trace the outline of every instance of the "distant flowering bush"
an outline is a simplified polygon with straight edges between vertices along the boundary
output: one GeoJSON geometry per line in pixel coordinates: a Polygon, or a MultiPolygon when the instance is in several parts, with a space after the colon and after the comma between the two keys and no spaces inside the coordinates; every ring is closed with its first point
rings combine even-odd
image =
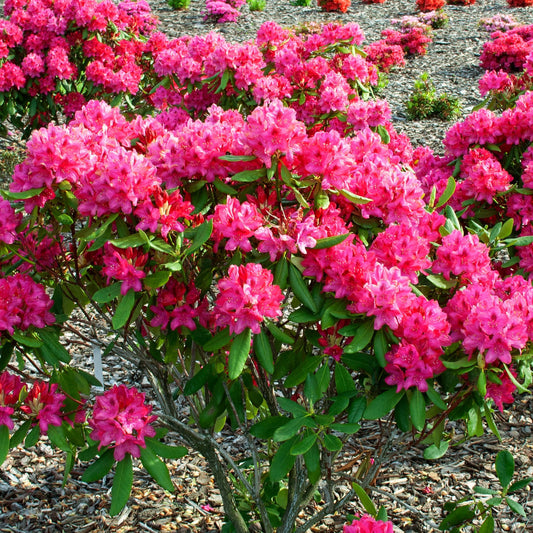
{"type": "Polygon", "coordinates": [[[511,7],[527,7],[533,5],[533,0],[507,0],[508,5],[511,7]]]}
{"type": "Polygon", "coordinates": [[[497,31],[491,34],[491,40],[484,43],[482,53],[480,59],[480,65],[487,70],[494,70],[499,69],[509,72],[515,72],[523,70],[527,58],[533,49],[533,25],[529,26],[519,26],[508,30],[504,32],[497,31]]]}
{"type": "Polygon", "coordinates": [[[351,525],[345,525],[343,528],[343,533],[393,533],[393,526],[392,522],[386,522],[374,519],[373,517],[365,514],[358,519],[354,520],[351,525]]]}
{"type": "Polygon", "coordinates": [[[422,12],[427,12],[436,11],[442,8],[446,4],[446,0],[417,0],[416,3],[418,9],[422,12]]]}
{"type": "Polygon", "coordinates": [[[244,0],[206,0],[206,11],[203,19],[207,21],[207,20],[222,24],[230,22],[236,22],[241,15],[240,8],[247,2],[244,0]]]}
{"type": "Polygon", "coordinates": [[[497,31],[504,32],[514,28],[521,24],[512,16],[514,15],[506,14],[499,13],[493,16],[479,20],[479,26],[485,31],[492,33],[497,31]]]}
{"type": "Polygon", "coordinates": [[[345,13],[351,5],[351,0],[318,0],[318,4],[323,11],[332,12],[338,12],[345,13]]]}

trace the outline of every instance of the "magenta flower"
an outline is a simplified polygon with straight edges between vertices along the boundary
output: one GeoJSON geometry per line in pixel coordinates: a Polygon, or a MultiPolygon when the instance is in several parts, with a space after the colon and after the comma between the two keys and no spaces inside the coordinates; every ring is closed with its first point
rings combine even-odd
{"type": "Polygon", "coordinates": [[[385,522],[375,519],[369,515],[365,514],[358,520],[354,520],[351,525],[345,525],[343,529],[343,533],[393,533],[393,524],[389,521],[385,522]]]}
{"type": "Polygon", "coordinates": [[[231,334],[239,334],[248,327],[257,335],[260,331],[260,324],[265,317],[274,318],[281,315],[280,307],[283,297],[280,287],[272,284],[274,275],[257,263],[249,263],[241,266],[231,265],[229,268],[228,277],[221,279],[218,284],[219,294],[215,303],[217,313],[216,324],[220,327],[229,326],[231,334]]]}
{"type": "Polygon", "coordinates": [[[61,411],[65,399],[65,395],[57,391],[58,385],[54,383],[52,384],[40,381],[36,381],[25,399],[23,404],[20,409],[29,416],[38,420],[40,428],[42,434],[46,434],[48,430],[48,425],[57,426],[61,426],[62,422],[61,411]]]}
{"type": "Polygon", "coordinates": [[[137,391],[134,387],[129,388],[124,385],[115,385],[101,396],[97,397],[93,411],[93,417],[89,419],[88,423],[93,430],[90,436],[94,440],[99,441],[98,449],[108,446],[114,449],[114,458],[120,462],[128,452],[135,457],[140,457],[140,447],[146,448],[145,437],[151,437],[155,436],[155,430],[150,424],[158,417],[150,414],[153,408],[145,403],[145,394],[137,391]]]}
{"type": "Polygon", "coordinates": [[[124,249],[117,249],[106,242],[104,260],[104,266],[102,269],[102,273],[107,276],[108,284],[111,280],[116,281],[122,281],[121,294],[124,295],[132,288],[136,293],[142,290],[142,279],[146,277],[146,273],[143,268],[146,263],[148,258],[147,254],[144,254],[137,249],[130,248],[124,249]]]}
{"type": "Polygon", "coordinates": [[[22,219],[21,213],[16,213],[8,201],[4,199],[0,199],[0,241],[9,244],[13,243],[17,234],[16,229],[22,219]]]}
{"type": "Polygon", "coordinates": [[[10,429],[13,429],[14,425],[11,416],[15,410],[11,406],[18,402],[23,385],[19,377],[8,372],[5,371],[0,374],[0,426],[5,425],[10,429]]]}

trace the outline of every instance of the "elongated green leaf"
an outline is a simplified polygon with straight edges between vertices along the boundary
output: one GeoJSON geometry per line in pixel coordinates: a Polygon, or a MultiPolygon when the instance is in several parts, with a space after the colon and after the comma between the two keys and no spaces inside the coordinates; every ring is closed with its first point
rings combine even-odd
{"type": "Polygon", "coordinates": [[[356,204],[357,205],[362,204],[366,204],[372,201],[372,199],[361,196],[353,193],[345,189],[343,189],[339,191],[336,192],[341,195],[347,199],[352,203],[356,204]]]}
{"type": "Polygon", "coordinates": [[[499,480],[503,488],[507,488],[509,485],[514,474],[515,466],[514,459],[511,453],[507,450],[501,450],[497,455],[495,463],[496,472],[499,480]]]}
{"type": "Polygon", "coordinates": [[[38,441],[41,435],[39,425],[36,425],[30,430],[25,439],[24,447],[28,449],[34,446],[38,441]]]}
{"type": "Polygon", "coordinates": [[[85,470],[82,476],[81,480],[88,483],[96,481],[104,477],[111,469],[115,461],[112,449],[108,449],[93,463],[85,470]]]}
{"type": "Polygon", "coordinates": [[[271,482],[275,483],[283,480],[293,467],[295,462],[296,456],[290,454],[290,450],[296,441],[296,436],[281,445],[271,461],[270,473],[269,474],[271,482]]]}
{"type": "Polygon", "coordinates": [[[136,247],[141,246],[147,244],[146,234],[137,233],[111,241],[112,245],[118,248],[124,249],[132,247],[136,247]]]}
{"type": "Polygon", "coordinates": [[[205,351],[210,352],[215,352],[226,346],[231,340],[231,335],[229,331],[229,328],[225,328],[214,336],[212,339],[205,343],[203,347],[205,351]]]}
{"type": "Polygon", "coordinates": [[[133,482],[133,471],[131,455],[127,454],[121,461],[117,463],[114,476],[111,494],[111,504],[109,512],[110,516],[116,516],[125,506],[130,496],[133,482]]]}
{"type": "Polygon", "coordinates": [[[5,198],[9,200],[23,200],[31,198],[38,195],[45,190],[43,186],[42,188],[38,188],[30,189],[24,191],[18,192],[13,192],[6,190],[1,190],[1,195],[5,198]]]}
{"type": "Polygon", "coordinates": [[[349,232],[345,234],[332,236],[319,239],[316,242],[316,244],[313,249],[323,249],[332,247],[344,241],[350,234],[349,232]]]}
{"type": "Polygon", "coordinates": [[[453,176],[450,176],[448,179],[447,185],[445,189],[441,195],[437,204],[435,207],[439,208],[445,204],[451,197],[454,193],[456,188],[456,182],[453,176]]]}
{"type": "Polygon", "coordinates": [[[256,181],[261,178],[266,176],[266,170],[263,166],[262,168],[251,170],[246,170],[235,174],[231,176],[231,180],[243,183],[248,183],[256,181]]]}
{"type": "Polygon", "coordinates": [[[322,360],[322,356],[312,356],[304,361],[294,369],[284,382],[284,386],[288,388],[294,387],[304,382],[309,374],[315,370],[318,366],[322,360]]]}
{"type": "Polygon", "coordinates": [[[438,446],[434,444],[430,446],[424,450],[424,458],[430,460],[438,459],[445,455],[449,447],[449,441],[442,441],[438,446]]]}
{"type": "Polygon", "coordinates": [[[320,455],[320,451],[317,441],[311,447],[304,455],[304,460],[308,474],[309,480],[313,483],[317,483],[320,478],[321,472],[320,455]]]}
{"type": "Polygon", "coordinates": [[[78,455],[79,460],[85,462],[92,460],[97,455],[98,451],[98,445],[96,444],[94,445],[89,447],[81,451],[78,455]]]}
{"type": "Polygon", "coordinates": [[[323,435],[323,442],[325,447],[328,451],[335,452],[341,450],[343,445],[341,439],[338,437],[334,435],[328,433],[323,435]]]}
{"type": "Polygon", "coordinates": [[[47,435],[53,445],[54,446],[66,452],[71,452],[72,448],[67,441],[64,428],[63,426],[55,426],[49,425],[47,435]]]}
{"type": "Polygon", "coordinates": [[[146,448],[141,448],[140,455],[141,453],[141,461],[144,467],[156,482],[164,489],[172,493],[175,489],[173,484],[166,464],[158,458],[151,448],[147,446],[146,448]]]}
{"type": "Polygon", "coordinates": [[[94,301],[101,304],[110,302],[111,301],[120,295],[121,285],[120,281],[114,283],[101,289],[94,293],[93,298],[94,301]]]}
{"type": "Polygon", "coordinates": [[[291,345],[296,341],[291,336],[271,322],[269,321],[265,321],[265,324],[270,333],[272,334],[275,339],[283,343],[291,345]]]}
{"type": "Polygon", "coordinates": [[[205,385],[209,378],[212,374],[212,367],[208,364],[202,368],[188,380],[184,388],[184,395],[190,395],[195,393],[199,390],[205,385]]]}
{"type": "Polygon", "coordinates": [[[208,220],[196,228],[194,229],[196,230],[195,235],[192,241],[188,246],[185,252],[185,257],[193,253],[201,247],[210,237],[212,233],[213,229],[213,224],[212,220],[208,220]]]}
{"type": "Polygon", "coordinates": [[[434,405],[443,411],[447,409],[447,406],[440,396],[431,385],[428,385],[428,389],[426,393],[428,397],[433,403],[434,405]]]}
{"type": "Polygon", "coordinates": [[[253,345],[254,352],[258,361],[267,373],[272,374],[274,370],[273,353],[267,336],[263,330],[261,330],[260,333],[255,335],[253,345]]]}
{"type": "Polygon", "coordinates": [[[347,434],[355,434],[362,427],[358,424],[356,423],[334,423],[330,426],[332,430],[347,434]]]}
{"type": "Polygon", "coordinates": [[[43,343],[41,339],[37,338],[33,333],[29,332],[25,332],[25,334],[19,333],[21,332],[14,331],[12,335],[11,335],[14,340],[23,345],[35,348],[41,347],[43,343]]]}
{"type": "Polygon", "coordinates": [[[294,437],[305,424],[307,417],[303,416],[299,418],[290,419],[287,423],[275,430],[273,437],[274,442],[282,442],[294,437]]]}
{"type": "Polygon", "coordinates": [[[370,420],[375,420],[383,417],[390,413],[403,396],[405,391],[397,393],[395,389],[389,389],[372,400],[367,407],[364,414],[364,418],[370,420]]]}
{"type": "Polygon", "coordinates": [[[119,329],[123,327],[127,322],[130,316],[132,311],[135,304],[135,291],[131,289],[123,296],[117,307],[114,315],[112,319],[112,325],[114,329],[119,329]]]}
{"type": "Polygon", "coordinates": [[[513,483],[509,486],[508,493],[510,493],[518,491],[524,488],[533,482],[533,478],[531,477],[527,477],[529,478],[522,479],[513,483]]]}
{"type": "Polygon", "coordinates": [[[228,375],[231,380],[238,378],[244,368],[247,359],[250,352],[251,340],[251,332],[250,328],[247,328],[235,338],[231,346],[228,362],[228,375]]]}
{"type": "Polygon", "coordinates": [[[291,399],[282,397],[278,397],[277,400],[278,403],[282,409],[292,414],[297,418],[308,414],[307,410],[301,405],[291,399]]]}
{"type": "Polygon", "coordinates": [[[364,349],[371,341],[375,331],[374,328],[374,319],[364,321],[358,328],[354,338],[351,343],[345,347],[344,352],[345,353],[349,354],[358,352],[364,349]]]}
{"type": "Polygon", "coordinates": [[[147,276],[143,279],[143,283],[147,288],[155,289],[161,287],[167,283],[172,273],[170,271],[160,270],[147,276]]]}
{"type": "Polygon", "coordinates": [[[295,456],[304,454],[309,451],[309,450],[315,443],[317,439],[317,433],[310,433],[301,440],[297,442],[292,446],[290,450],[290,454],[295,456]]]}
{"type": "Polygon", "coordinates": [[[285,424],[286,424],[289,419],[284,416],[271,416],[253,425],[249,430],[252,435],[260,439],[268,439],[272,438],[276,430],[285,424]]]}
{"type": "Polygon", "coordinates": [[[299,300],[314,313],[318,313],[318,308],[304,280],[302,275],[298,269],[294,265],[290,264],[289,267],[289,279],[291,287],[294,293],[299,300]]]}
{"type": "Polygon", "coordinates": [[[43,329],[39,331],[39,334],[42,339],[44,343],[41,347],[41,353],[45,349],[50,351],[56,359],[60,361],[65,363],[69,363],[71,359],[70,354],[66,348],[59,342],[58,337],[55,333],[48,329],[43,329]]]}
{"type": "Polygon", "coordinates": [[[366,492],[364,488],[355,482],[353,482],[352,485],[353,488],[365,510],[373,517],[377,516],[378,512],[374,504],[366,492]]]}
{"type": "Polygon", "coordinates": [[[494,520],[492,514],[488,514],[480,527],[478,531],[478,533],[493,533],[495,525],[494,520]]]}
{"type": "Polygon", "coordinates": [[[334,376],[337,392],[339,394],[349,391],[355,390],[355,384],[353,379],[349,371],[342,365],[342,364],[338,363],[335,365],[334,376]]]}
{"type": "Polygon", "coordinates": [[[6,458],[10,448],[10,443],[9,428],[5,425],[1,425],[0,428],[0,465],[2,465],[6,458]]]}
{"type": "Polygon", "coordinates": [[[10,448],[11,449],[16,447],[23,442],[27,434],[30,429],[32,421],[31,420],[27,420],[15,431],[11,437],[9,444],[10,448]]]}
{"type": "Polygon", "coordinates": [[[220,161],[221,160],[233,162],[252,161],[256,159],[256,155],[233,155],[229,154],[227,155],[219,156],[220,161]]]}
{"type": "Polygon", "coordinates": [[[453,511],[446,516],[439,526],[439,529],[444,531],[458,525],[462,524],[471,520],[475,516],[476,512],[467,505],[458,507],[453,511]]]}
{"type": "Polygon", "coordinates": [[[425,403],[423,395],[418,389],[415,389],[412,394],[409,401],[409,407],[411,418],[413,425],[417,430],[421,431],[424,427],[426,414],[425,409],[425,403]]]}
{"type": "Polygon", "coordinates": [[[172,446],[165,444],[161,442],[155,438],[145,438],[145,441],[148,448],[158,456],[168,459],[178,459],[183,457],[188,454],[188,449],[184,446],[172,446]]]}

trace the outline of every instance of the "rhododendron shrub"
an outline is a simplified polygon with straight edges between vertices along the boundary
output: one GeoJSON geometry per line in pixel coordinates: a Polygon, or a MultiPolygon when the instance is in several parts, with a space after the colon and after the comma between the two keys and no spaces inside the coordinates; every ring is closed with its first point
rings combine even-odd
{"type": "MultiPolygon", "coordinates": [[[[344,474],[331,467],[349,439],[369,422],[386,417],[399,428],[404,444],[430,443],[425,456],[435,457],[453,443],[446,420],[464,421],[464,437],[481,434],[484,420],[497,433],[492,413],[512,402],[521,381],[527,380],[533,336],[533,288],[526,278],[531,270],[532,170],[530,93],[501,115],[481,110],[448,130],[445,157],[412,147],[408,138],[394,131],[386,102],[368,99],[376,71],[358,54],[363,37],[358,25],[329,24],[304,37],[267,22],[255,42],[230,47],[216,34],[165,41],[155,34],[148,43],[163,84],[151,95],[161,112],[152,117],[126,117],[105,102],[90,101],[64,126],[51,125],[33,133],[0,208],[1,269],[0,340],[0,376],[0,449],[3,455],[21,442],[31,447],[45,432],[53,445],[67,453],[67,475],[77,457],[89,463],[82,480],[92,482],[116,468],[110,513],[116,515],[129,500],[133,463],[137,458],[159,484],[169,491],[175,489],[162,459],[180,457],[184,450],[161,443],[166,430],[205,457],[221,493],[227,519],[236,531],[293,532],[298,515],[318,490],[324,509],[296,526],[301,533],[372,484],[383,458],[375,449],[376,463],[338,500],[332,487],[345,482],[344,474]],[[79,368],[64,345],[75,335],[86,359],[104,352],[140,369],[147,385],[146,394],[120,383],[110,388],[79,368]],[[230,453],[224,435],[235,432],[244,436],[239,458],[230,453]],[[103,385],[94,398],[90,388],[103,385]]],[[[390,530],[390,524],[375,515],[346,526],[349,531],[390,530]]]]}
{"type": "Polygon", "coordinates": [[[21,2],[5,2],[4,7],[5,20],[0,21],[0,122],[8,120],[27,134],[33,129],[45,125],[61,113],[69,118],[89,100],[96,97],[117,103],[127,96],[129,106],[135,105],[129,98],[137,95],[139,103],[146,90],[146,60],[144,56],[146,36],[156,29],[156,20],[152,15],[148,4],[142,0],[134,2],[126,1],[116,4],[107,0],[70,0],[62,3],[45,0],[25,0],[21,2]]]}
{"type": "Polygon", "coordinates": [[[446,5],[446,0],[416,0],[416,5],[418,9],[422,12],[429,12],[438,10],[442,8],[446,5]]]}
{"type": "Polygon", "coordinates": [[[351,5],[351,0],[318,0],[318,4],[323,11],[332,12],[338,12],[345,13],[351,5]]]}

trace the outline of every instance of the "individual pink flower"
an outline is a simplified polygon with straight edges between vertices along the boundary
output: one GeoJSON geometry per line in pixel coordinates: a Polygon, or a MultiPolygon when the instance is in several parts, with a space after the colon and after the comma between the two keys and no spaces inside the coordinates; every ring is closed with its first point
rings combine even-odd
{"type": "Polygon", "coordinates": [[[14,334],[14,328],[24,331],[32,326],[42,328],[55,322],[55,317],[50,311],[53,303],[43,286],[34,281],[29,275],[20,273],[0,279],[0,331],[6,331],[10,334],[14,334]]]}
{"type": "MultiPolygon", "coordinates": [[[[485,398],[489,398],[493,400],[498,409],[503,413],[503,403],[512,404],[514,401],[513,393],[516,389],[516,387],[505,371],[497,375],[501,382],[502,383],[495,383],[491,381],[487,381],[487,386],[485,398]]],[[[512,367],[509,369],[516,378],[516,373],[512,367]]]]}
{"type": "Polygon", "coordinates": [[[389,521],[386,522],[375,519],[369,515],[365,514],[359,519],[353,521],[351,525],[345,525],[343,528],[343,533],[393,533],[393,524],[389,521]]]}
{"type": "Polygon", "coordinates": [[[254,232],[263,225],[263,218],[255,205],[245,201],[241,204],[238,199],[228,196],[225,204],[219,204],[215,207],[215,211],[212,218],[213,222],[213,238],[215,242],[215,250],[217,250],[220,242],[224,237],[228,239],[224,248],[230,252],[239,248],[245,252],[249,252],[252,248],[251,244],[249,239],[254,236],[254,232]]]}
{"type": "Polygon", "coordinates": [[[46,434],[48,430],[48,425],[57,426],[61,426],[62,422],[61,411],[66,396],[62,393],[58,391],[58,385],[54,383],[50,384],[42,381],[36,381],[33,385],[20,408],[24,413],[37,420],[42,434],[46,434]]]}
{"type": "Polygon", "coordinates": [[[136,293],[142,290],[142,280],[147,276],[144,267],[149,256],[138,249],[134,248],[119,249],[106,242],[104,249],[104,266],[102,269],[102,273],[107,276],[108,285],[112,281],[122,281],[121,290],[121,294],[124,295],[132,288],[136,293]]]}
{"type": "Polygon", "coordinates": [[[11,417],[14,411],[13,405],[15,405],[19,400],[20,392],[22,391],[23,385],[19,377],[6,371],[5,371],[0,374],[0,426],[5,425],[11,430],[15,427],[11,417]]]}
{"type": "Polygon", "coordinates": [[[88,421],[89,426],[93,429],[90,436],[94,441],[99,441],[98,449],[108,446],[114,449],[114,460],[121,461],[128,452],[134,457],[140,457],[140,448],[146,448],[145,437],[151,437],[155,436],[155,430],[150,424],[158,418],[154,415],[150,415],[153,408],[145,403],[145,394],[139,392],[133,387],[129,388],[122,384],[116,385],[102,395],[97,397],[93,410],[93,415],[88,421]]]}
{"type": "Polygon", "coordinates": [[[229,326],[231,334],[239,334],[248,327],[257,335],[260,331],[260,325],[266,317],[275,318],[281,315],[281,305],[283,297],[280,287],[273,284],[273,276],[271,272],[255,262],[239,266],[233,265],[229,266],[228,276],[222,279],[218,283],[219,294],[215,303],[216,325],[220,327],[229,326]]]}
{"type": "Polygon", "coordinates": [[[270,168],[272,164],[272,157],[286,155],[290,160],[295,152],[299,151],[299,145],[306,136],[305,125],[296,119],[296,112],[292,109],[285,107],[280,100],[274,100],[269,103],[254,109],[247,119],[238,140],[240,145],[249,153],[254,155],[260,159],[266,167],[270,168]]]}
{"type": "Polygon", "coordinates": [[[3,242],[7,244],[12,244],[14,241],[17,233],[16,230],[22,219],[22,215],[20,213],[16,213],[9,202],[4,199],[0,199],[0,242],[3,242]]]}

